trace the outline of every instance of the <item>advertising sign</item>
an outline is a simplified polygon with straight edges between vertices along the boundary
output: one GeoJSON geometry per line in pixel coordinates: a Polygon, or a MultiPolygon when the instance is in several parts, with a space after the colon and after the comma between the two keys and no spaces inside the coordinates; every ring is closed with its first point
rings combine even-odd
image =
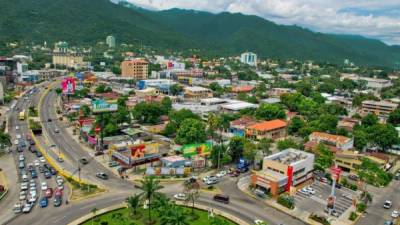
{"type": "Polygon", "coordinates": [[[96,145],[97,143],[97,141],[95,137],[93,137],[89,136],[88,138],[88,142],[93,145],[96,145]]]}
{"type": "Polygon", "coordinates": [[[63,94],[74,94],[76,88],[75,79],[72,77],[66,77],[68,78],[64,78],[61,83],[61,87],[63,92],[63,94]]]}
{"type": "Polygon", "coordinates": [[[211,147],[212,149],[211,143],[207,142],[207,143],[198,144],[194,144],[184,145],[181,150],[184,157],[189,157],[197,155],[203,156],[208,155],[211,153],[211,147]]]}
{"type": "Polygon", "coordinates": [[[125,164],[126,165],[130,165],[131,159],[131,158],[120,153],[116,151],[113,151],[112,153],[112,157],[113,157],[119,160],[125,164]]]}
{"type": "Polygon", "coordinates": [[[118,105],[116,104],[110,104],[103,100],[96,100],[92,102],[92,109],[93,113],[110,112],[114,112],[118,110],[118,105]]]}

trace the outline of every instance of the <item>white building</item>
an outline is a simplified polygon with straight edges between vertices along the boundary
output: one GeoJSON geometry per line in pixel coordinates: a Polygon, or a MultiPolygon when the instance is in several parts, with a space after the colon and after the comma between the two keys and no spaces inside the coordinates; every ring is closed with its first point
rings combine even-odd
{"type": "Polygon", "coordinates": [[[107,44],[109,48],[114,48],[116,45],[116,40],[114,36],[107,36],[106,40],[106,44],[107,44]]]}
{"type": "Polygon", "coordinates": [[[255,53],[249,52],[244,52],[246,53],[242,53],[241,56],[240,61],[243,63],[247,64],[251,66],[257,66],[257,55],[255,53]]]}

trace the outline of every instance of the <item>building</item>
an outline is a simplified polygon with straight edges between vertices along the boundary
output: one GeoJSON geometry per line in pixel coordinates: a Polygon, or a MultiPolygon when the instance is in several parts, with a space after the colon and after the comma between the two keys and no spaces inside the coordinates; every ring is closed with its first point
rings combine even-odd
{"type": "Polygon", "coordinates": [[[251,66],[257,66],[257,55],[251,52],[244,52],[246,53],[242,53],[240,59],[241,62],[247,64],[251,66]]]}
{"type": "Polygon", "coordinates": [[[128,77],[132,78],[136,80],[142,80],[147,78],[148,74],[148,63],[146,60],[142,59],[135,59],[131,60],[126,60],[121,63],[121,76],[124,77],[128,77]]]}
{"type": "Polygon", "coordinates": [[[107,36],[106,39],[106,44],[107,44],[109,48],[115,48],[116,44],[116,40],[114,36],[107,36]]]}
{"type": "Polygon", "coordinates": [[[287,134],[287,122],[286,122],[282,120],[277,119],[273,120],[256,123],[246,128],[246,136],[250,138],[259,140],[264,138],[271,139],[275,140],[285,138],[287,134]]]}
{"type": "Polygon", "coordinates": [[[254,88],[254,86],[247,85],[245,86],[238,86],[232,87],[232,92],[235,93],[247,93],[251,92],[254,88]]]}
{"type": "Polygon", "coordinates": [[[199,100],[205,98],[209,98],[213,97],[212,91],[209,89],[202,87],[196,86],[192,86],[194,87],[185,87],[184,90],[184,98],[188,100],[199,100]]]}
{"type": "Polygon", "coordinates": [[[338,150],[348,150],[353,148],[354,143],[354,139],[339,135],[335,135],[321,132],[314,132],[309,135],[309,141],[306,145],[311,143],[322,144],[326,145],[327,147],[331,146],[337,149],[338,150]]]}
{"type": "Polygon", "coordinates": [[[362,102],[361,113],[361,114],[366,115],[370,113],[372,113],[383,119],[384,119],[388,118],[389,114],[398,108],[398,104],[393,103],[385,101],[380,101],[366,100],[362,102]]]}
{"type": "Polygon", "coordinates": [[[344,117],[346,118],[342,118],[338,123],[337,128],[339,128],[344,129],[350,132],[352,132],[354,127],[361,124],[360,120],[355,119],[348,117],[344,117]]]}
{"type": "Polygon", "coordinates": [[[232,102],[222,105],[221,106],[221,110],[225,112],[229,112],[233,113],[238,112],[242,110],[250,109],[254,109],[258,108],[258,105],[256,104],[251,103],[243,101],[230,101],[232,102]]]}
{"type": "Polygon", "coordinates": [[[272,97],[279,97],[284,94],[289,93],[295,93],[296,91],[292,89],[288,88],[272,88],[268,91],[268,95],[272,97]]]}
{"type": "Polygon", "coordinates": [[[84,58],[86,55],[86,53],[74,51],[70,50],[67,42],[59,42],[55,44],[55,49],[53,50],[52,57],[52,63],[57,66],[58,65],[65,66],[69,68],[73,68],[77,69],[86,67],[87,63],[84,62],[84,58]]]}
{"type": "Polygon", "coordinates": [[[366,87],[369,88],[376,89],[380,89],[390,87],[393,85],[390,80],[374,78],[366,77],[362,77],[356,74],[352,74],[342,73],[340,79],[342,80],[347,79],[355,81],[362,81],[366,82],[366,87]]]}
{"type": "Polygon", "coordinates": [[[291,188],[300,184],[312,178],[313,174],[312,174],[314,162],[314,154],[294,149],[287,149],[275,154],[265,157],[262,164],[262,170],[254,172],[251,176],[251,182],[256,188],[266,193],[270,193],[274,196],[286,191],[290,191],[291,188]]]}
{"type": "Polygon", "coordinates": [[[252,117],[248,116],[244,116],[240,118],[230,122],[230,124],[229,133],[233,134],[235,136],[239,136],[244,137],[245,135],[245,129],[249,126],[253,125],[254,124],[258,122],[252,117]]]}
{"type": "Polygon", "coordinates": [[[357,151],[343,151],[335,154],[335,158],[334,160],[337,166],[343,170],[343,171],[355,174],[357,174],[357,170],[362,163],[363,158],[366,158],[377,164],[382,168],[387,164],[388,160],[387,158],[383,158],[378,155],[370,154],[364,155],[366,154],[362,154],[357,151]]]}
{"type": "Polygon", "coordinates": [[[156,88],[160,93],[169,94],[170,90],[170,87],[175,84],[177,83],[168,79],[149,79],[147,80],[141,80],[137,82],[137,86],[139,90],[142,90],[148,88],[156,88]]]}

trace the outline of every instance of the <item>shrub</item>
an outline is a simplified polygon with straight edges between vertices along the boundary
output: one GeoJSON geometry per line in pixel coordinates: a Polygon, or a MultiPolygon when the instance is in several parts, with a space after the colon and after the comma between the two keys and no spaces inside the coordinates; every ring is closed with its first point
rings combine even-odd
{"type": "Polygon", "coordinates": [[[367,207],[368,206],[364,203],[361,202],[356,205],[357,211],[362,213],[365,212],[365,211],[367,207]]]}
{"type": "Polygon", "coordinates": [[[349,217],[349,220],[354,221],[355,221],[358,216],[358,214],[357,213],[353,211],[353,213],[352,211],[349,217]]]}
{"type": "Polygon", "coordinates": [[[324,225],[330,225],[330,223],[327,219],[326,217],[320,216],[315,214],[311,214],[310,217],[311,219],[316,221],[324,225]]]}
{"type": "Polygon", "coordinates": [[[294,198],[289,196],[285,194],[280,196],[279,196],[277,200],[277,204],[278,203],[286,207],[286,208],[293,209],[294,209],[295,205],[294,207],[294,198]]]}

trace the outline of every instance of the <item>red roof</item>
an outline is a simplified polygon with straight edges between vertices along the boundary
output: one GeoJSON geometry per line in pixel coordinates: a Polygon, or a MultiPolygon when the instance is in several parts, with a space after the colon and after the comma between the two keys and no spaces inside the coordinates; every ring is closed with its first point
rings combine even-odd
{"type": "Polygon", "coordinates": [[[239,87],[234,87],[232,88],[232,92],[237,92],[235,93],[244,92],[249,92],[253,90],[255,88],[252,86],[237,86],[239,87]]]}
{"type": "Polygon", "coordinates": [[[287,123],[286,122],[282,120],[276,119],[277,120],[266,121],[254,124],[248,127],[249,129],[253,129],[261,131],[266,131],[273,130],[286,127],[287,125],[287,123]]]}
{"type": "Polygon", "coordinates": [[[241,126],[239,125],[245,126],[249,126],[254,124],[258,122],[251,117],[249,116],[244,116],[240,118],[230,122],[231,126],[241,126]]]}

